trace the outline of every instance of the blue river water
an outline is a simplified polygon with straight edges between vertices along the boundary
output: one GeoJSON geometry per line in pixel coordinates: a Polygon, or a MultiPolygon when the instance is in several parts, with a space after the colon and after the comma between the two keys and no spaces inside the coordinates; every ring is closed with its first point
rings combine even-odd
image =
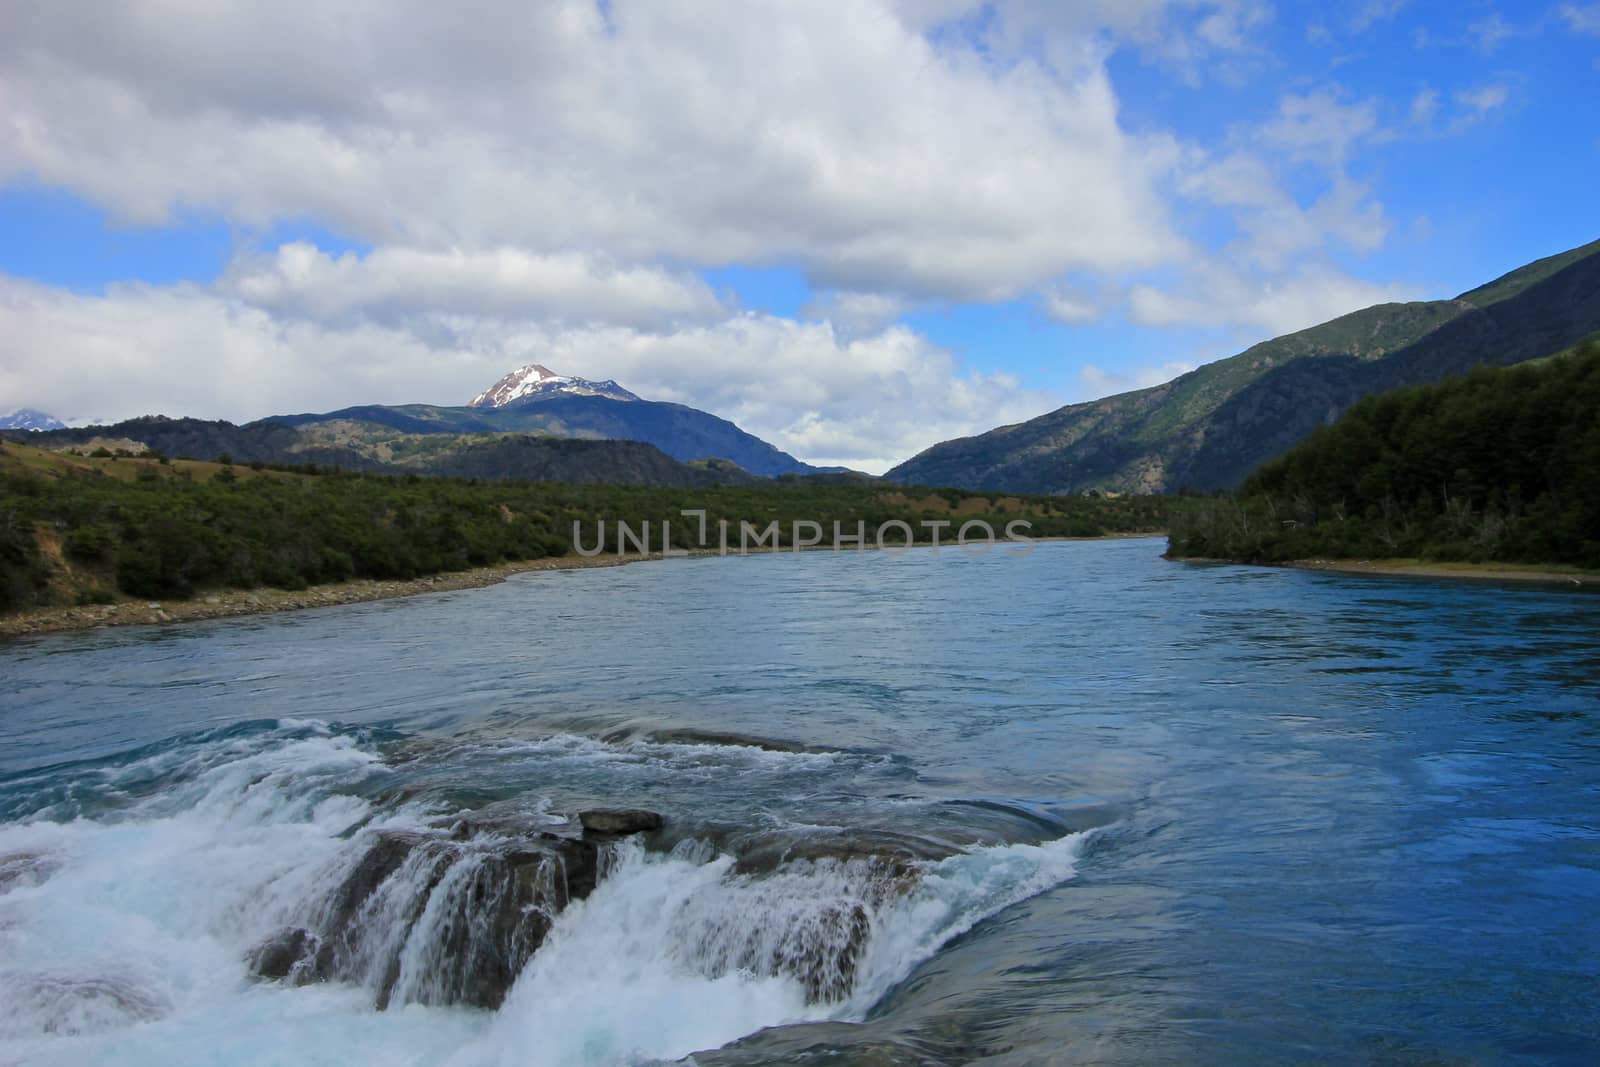
{"type": "Polygon", "coordinates": [[[811,553],[526,574],[491,588],[221,622],[55,635],[0,646],[0,1063],[671,1063],[727,1064],[1600,1063],[1600,598],[1578,591],[1164,562],[1159,539],[1039,544],[1030,555],[811,553]],[[417,834],[464,812],[497,811],[562,833],[577,809],[643,807],[665,815],[665,833],[615,844],[594,894],[562,912],[497,1009],[441,1002],[427,994],[423,955],[399,956],[396,1000],[380,1011],[358,981],[290,985],[250,973],[249,953],[352,858],[352,841],[381,823],[417,834]],[[773,841],[909,841],[916,857],[870,893],[842,860],[756,870],[750,858],[773,841]],[[750,948],[863,900],[837,995],[807,994],[789,947],[750,948]]]}

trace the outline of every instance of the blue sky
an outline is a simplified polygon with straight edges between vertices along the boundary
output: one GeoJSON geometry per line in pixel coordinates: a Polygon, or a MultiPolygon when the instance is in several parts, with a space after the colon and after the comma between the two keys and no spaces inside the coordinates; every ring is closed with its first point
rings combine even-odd
{"type": "Polygon", "coordinates": [[[808,459],[881,469],[940,439],[1166,378],[1259,341],[1383,299],[1446,298],[1529,260],[1600,238],[1594,177],[1600,158],[1600,3],[1269,4],[1261,0],[893,1],[756,5],[733,21],[698,1],[487,5],[474,23],[408,0],[377,21],[319,19],[317,4],[128,5],[100,19],[41,8],[0,51],[0,407],[35,405],[75,421],[156,411],[238,419],[359,402],[459,402],[519,362],[534,361],[718,412],[808,459]]]}

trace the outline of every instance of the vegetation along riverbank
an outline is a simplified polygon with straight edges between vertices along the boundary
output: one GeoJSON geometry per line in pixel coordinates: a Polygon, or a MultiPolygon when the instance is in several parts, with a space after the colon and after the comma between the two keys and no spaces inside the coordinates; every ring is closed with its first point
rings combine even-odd
{"type": "Polygon", "coordinates": [[[616,523],[640,532],[648,522],[659,554],[665,529],[675,551],[701,550],[699,522],[681,513],[704,510],[713,552],[720,521],[761,533],[778,524],[760,550],[795,548],[797,525],[833,529],[876,531],[883,523],[903,523],[917,542],[951,538],[963,522],[979,518],[1000,532],[1011,522],[1026,522],[1030,538],[1086,537],[1165,532],[1173,500],[1160,497],[1039,497],[912,489],[859,480],[785,478],[749,485],[696,488],[516,483],[291,469],[145,456],[80,456],[0,443],[0,633],[215,616],[361,600],[497,581],[518,570],[618,563],[629,557],[617,555],[616,523]],[[609,530],[606,551],[589,558],[576,553],[572,538],[576,524],[592,548],[600,524],[609,530]]]}
{"type": "Polygon", "coordinates": [[[1361,401],[1339,420],[1253,474],[1236,493],[1202,499],[1174,513],[1168,555],[1259,563],[1294,563],[1398,572],[1408,567],[1459,577],[1475,573],[1505,579],[1530,566],[1550,575],[1580,582],[1600,571],[1600,346],[1591,341],[1570,353],[1507,368],[1483,369],[1439,384],[1400,389],[1361,401]]]}

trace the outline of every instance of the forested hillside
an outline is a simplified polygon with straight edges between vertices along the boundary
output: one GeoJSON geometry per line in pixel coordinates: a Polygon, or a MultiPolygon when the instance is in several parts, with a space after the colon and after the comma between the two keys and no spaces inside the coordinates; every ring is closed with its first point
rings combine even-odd
{"type": "Polygon", "coordinates": [[[1362,401],[1334,425],[1316,431],[1305,443],[1257,471],[1234,496],[1208,500],[1173,517],[1172,555],[1282,562],[1316,557],[1394,558],[1567,564],[1600,569],[1600,345],[1590,342],[1573,353],[1510,368],[1485,369],[1436,385],[1398,390],[1362,401]]]}
{"type": "Polygon", "coordinates": [[[1363,398],[1397,388],[1441,381],[1481,366],[1509,365],[1562,352],[1600,332],[1600,241],[1527,265],[1452,300],[1382,304],[1254,346],[1236,356],[1205,365],[1166,384],[1061,408],[1025,422],[934,446],[886,474],[887,479],[914,484],[1039,493],[1065,493],[1096,489],[1138,492],[1233,489],[1265,461],[1280,455],[1363,398]]]}
{"type": "Polygon", "coordinates": [[[480,431],[458,433],[412,432],[402,419],[401,429],[381,422],[340,419],[308,422],[300,427],[269,419],[241,426],[223,421],[147,416],[111,425],[0,435],[19,444],[57,449],[128,448],[169,456],[209,460],[225,457],[235,462],[304,465],[368,472],[506,480],[689,487],[750,482],[757,476],[724,460],[678,461],[647,442],[621,439],[584,439],[539,433],[480,431]]]}
{"type": "MultiPolygon", "coordinates": [[[[685,509],[706,509],[713,545],[719,518],[731,522],[735,547],[741,521],[761,529],[778,522],[778,544],[790,544],[795,522],[815,522],[831,536],[833,521],[849,532],[899,518],[926,541],[922,520],[944,521],[947,541],[965,519],[984,517],[999,532],[1013,519],[1029,520],[1033,537],[1165,530],[1169,501],[1160,498],[1084,499],[993,497],[956,491],[916,494],[875,483],[828,476],[699,488],[559,484],[318,472],[129,456],[71,456],[0,442],[0,611],[47,603],[105,603],[117,597],[184,598],[206,589],[273,587],[291,589],[354,578],[403,578],[572,553],[573,523],[583,523],[591,550],[597,522],[608,526],[606,552],[616,551],[616,521],[640,532],[649,521],[658,553],[664,521],[670,522],[675,547],[698,548],[698,523],[679,514],[685,509]]],[[[566,441],[565,446],[601,444],[566,441]]]]}

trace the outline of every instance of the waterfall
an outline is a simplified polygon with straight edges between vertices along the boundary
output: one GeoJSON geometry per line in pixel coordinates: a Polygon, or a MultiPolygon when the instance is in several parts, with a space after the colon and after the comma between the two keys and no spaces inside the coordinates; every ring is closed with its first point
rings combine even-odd
{"type": "Polygon", "coordinates": [[[387,1049],[386,1062],[625,1064],[676,1058],[788,1021],[857,1019],[945,942],[1002,908],[1070,877],[1082,835],[1032,843],[912,850],[869,834],[792,824],[776,836],[586,835],[536,801],[467,814],[402,783],[370,742],[300,722],[230,731],[158,748],[118,764],[55,772],[72,786],[44,796],[33,812],[0,827],[0,1062],[166,1062],[189,1041],[195,1058],[260,1059],[268,1031],[304,1050],[301,1059],[363,1059],[387,1049]]]}

